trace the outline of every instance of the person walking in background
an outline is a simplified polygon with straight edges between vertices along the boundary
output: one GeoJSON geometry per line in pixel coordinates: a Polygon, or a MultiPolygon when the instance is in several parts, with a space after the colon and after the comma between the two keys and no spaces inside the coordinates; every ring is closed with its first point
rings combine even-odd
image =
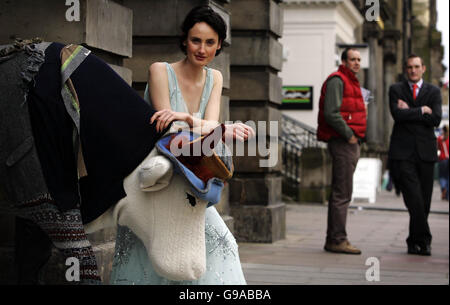
{"type": "Polygon", "coordinates": [[[441,199],[449,201],[449,169],[448,165],[449,159],[449,133],[448,126],[444,124],[443,129],[443,134],[437,138],[439,154],[439,179],[441,190],[441,199]]]}
{"type": "Polygon", "coordinates": [[[389,90],[389,97],[390,109],[394,122],[389,151],[389,157],[392,161],[393,172],[402,192],[404,201],[410,216],[409,235],[406,241],[409,254],[431,255],[431,245],[432,237],[428,222],[428,216],[430,209],[433,188],[434,164],[437,160],[437,143],[433,128],[440,125],[442,111],[441,107],[442,102],[440,89],[423,81],[422,77],[426,70],[423,60],[417,55],[412,54],[407,58],[406,65],[407,80],[392,85],[389,90]]]}
{"type": "Polygon", "coordinates": [[[366,125],[366,109],[361,92],[360,85],[356,75],[360,69],[361,56],[359,50],[349,48],[343,51],[341,58],[342,63],[339,67],[338,71],[331,74],[324,83],[322,87],[319,108],[317,138],[322,141],[328,142],[328,148],[332,158],[332,188],[328,206],[328,218],[326,242],[324,247],[325,251],[350,254],[361,254],[360,250],[350,244],[347,238],[346,227],[347,210],[351,200],[353,185],[353,176],[360,153],[359,141],[365,137],[366,125]]]}

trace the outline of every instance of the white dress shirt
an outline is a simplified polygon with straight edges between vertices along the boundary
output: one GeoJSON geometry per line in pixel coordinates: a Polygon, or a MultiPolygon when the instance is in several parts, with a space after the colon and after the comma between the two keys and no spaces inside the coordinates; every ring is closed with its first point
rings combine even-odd
{"type": "MultiPolygon", "coordinates": [[[[421,79],[415,84],[417,84],[416,93],[416,98],[418,97],[420,90],[423,84],[423,79],[421,79]]],[[[410,81],[408,81],[408,83],[412,92],[413,89],[413,85],[414,83],[410,81]]]]}
{"type": "MultiPolygon", "coordinates": [[[[418,97],[420,90],[423,84],[423,79],[421,79],[415,84],[417,84],[416,93],[416,98],[418,97]]],[[[413,89],[413,85],[414,83],[410,81],[408,81],[408,83],[412,92],[413,89]]],[[[424,113],[424,107],[421,107],[422,116],[424,113]]]]}

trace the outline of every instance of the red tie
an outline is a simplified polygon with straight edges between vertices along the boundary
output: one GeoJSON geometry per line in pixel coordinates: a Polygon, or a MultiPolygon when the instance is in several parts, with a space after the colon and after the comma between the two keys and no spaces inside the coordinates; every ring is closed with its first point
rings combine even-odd
{"type": "Polygon", "coordinates": [[[413,99],[416,100],[416,91],[418,87],[416,83],[414,83],[413,86],[413,99]]]}

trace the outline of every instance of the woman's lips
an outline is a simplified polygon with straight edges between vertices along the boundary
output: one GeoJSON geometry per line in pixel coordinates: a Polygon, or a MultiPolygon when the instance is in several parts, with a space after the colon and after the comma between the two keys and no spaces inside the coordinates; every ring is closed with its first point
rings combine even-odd
{"type": "Polygon", "coordinates": [[[202,61],[206,59],[206,57],[200,56],[195,56],[196,59],[200,61],[202,61]]]}

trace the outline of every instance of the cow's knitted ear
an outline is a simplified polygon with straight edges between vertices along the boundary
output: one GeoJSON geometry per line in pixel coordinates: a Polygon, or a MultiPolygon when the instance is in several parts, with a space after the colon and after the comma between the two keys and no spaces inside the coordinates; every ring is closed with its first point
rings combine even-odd
{"type": "Polygon", "coordinates": [[[168,186],[172,177],[173,171],[173,165],[166,157],[162,156],[154,156],[147,161],[142,164],[141,165],[138,173],[139,177],[139,184],[142,191],[149,192],[154,191],[158,191],[168,186]]]}

